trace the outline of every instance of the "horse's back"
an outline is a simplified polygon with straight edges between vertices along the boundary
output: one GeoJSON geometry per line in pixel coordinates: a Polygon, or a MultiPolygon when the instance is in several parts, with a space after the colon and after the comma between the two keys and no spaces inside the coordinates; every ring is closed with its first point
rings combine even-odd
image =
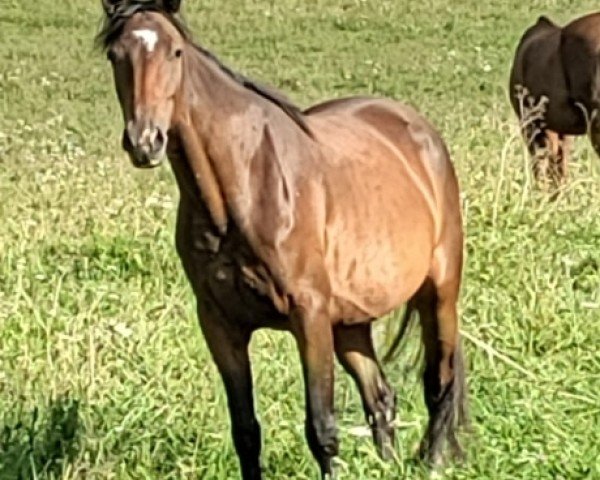
{"type": "Polygon", "coordinates": [[[316,122],[317,139],[336,153],[332,155],[334,164],[342,159],[348,167],[360,168],[366,162],[370,168],[380,169],[385,167],[403,177],[405,181],[419,184],[420,194],[427,196],[436,196],[439,189],[448,188],[457,194],[458,190],[457,181],[447,148],[440,135],[427,119],[410,106],[391,99],[367,97],[351,97],[329,101],[307,109],[307,116],[316,122]]]}
{"type": "MultiPolygon", "coordinates": [[[[416,161],[433,169],[437,175],[453,174],[453,168],[445,145],[440,135],[430,122],[422,115],[410,106],[390,99],[364,96],[355,96],[327,101],[313,106],[305,111],[305,115],[331,121],[349,128],[369,128],[376,132],[379,138],[393,143],[395,147],[409,157],[409,161],[416,161]],[[423,147],[426,151],[423,156],[420,151],[423,147]]],[[[367,140],[369,136],[353,135],[355,141],[367,140]]]]}
{"type": "Polygon", "coordinates": [[[572,37],[577,37],[584,41],[593,53],[597,54],[600,50],[600,12],[596,12],[575,19],[563,27],[563,34],[572,37]]]}

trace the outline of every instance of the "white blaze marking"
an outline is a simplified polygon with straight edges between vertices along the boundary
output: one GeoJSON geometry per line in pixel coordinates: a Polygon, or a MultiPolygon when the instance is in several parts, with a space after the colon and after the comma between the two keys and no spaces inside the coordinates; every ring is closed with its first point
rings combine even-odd
{"type": "Polygon", "coordinates": [[[136,30],[132,32],[134,36],[142,41],[148,52],[153,52],[156,44],[158,40],[158,36],[156,32],[152,30],[148,29],[144,29],[142,30],[136,30]]]}

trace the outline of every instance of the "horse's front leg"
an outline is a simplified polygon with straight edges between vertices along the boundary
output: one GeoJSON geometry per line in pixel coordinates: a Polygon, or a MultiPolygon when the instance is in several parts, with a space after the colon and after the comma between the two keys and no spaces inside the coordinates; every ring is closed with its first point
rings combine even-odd
{"type": "Polygon", "coordinates": [[[242,476],[243,480],[258,480],[262,479],[260,464],[261,436],[260,431],[260,426],[255,416],[253,401],[252,384],[252,379],[248,349],[251,333],[229,322],[219,314],[218,309],[209,306],[199,306],[198,310],[199,322],[210,351],[223,380],[226,390],[230,415],[233,440],[239,458],[242,476]]]}
{"type": "Polygon", "coordinates": [[[293,332],[297,340],[301,357],[305,384],[306,402],[306,435],[309,446],[320,467],[322,478],[332,475],[332,459],[338,454],[338,441],[333,409],[333,351],[334,347],[332,327],[324,306],[317,305],[315,301],[298,302],[291,316],[293,332]]]}

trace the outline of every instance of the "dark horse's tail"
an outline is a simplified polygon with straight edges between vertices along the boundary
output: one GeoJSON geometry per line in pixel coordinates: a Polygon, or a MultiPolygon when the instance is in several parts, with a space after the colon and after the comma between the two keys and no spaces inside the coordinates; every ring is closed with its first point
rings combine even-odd
{"type": "MultiPolygon", "coordinates": [[[[466,376],[460,336],[459,338],[454,355],[453,369],[455,375],[453,385],[453,407],[456,427],[469,427],[468,400],[468,395],[466,383],[466,376]]],[[[384,363],[390,362],[396,355],[397,351],[406,335],[418,310],[415,300],[411,299],[407,304],[399,329],[383,358],[384,363]]],[[[450,434],[450,441],[453,443],[452,435],[450,434]]],[[[459,445],[451,445],[454,447],[459,445]]]]}
{"type": "MultiPolygon", "coordinates": [[[[594,63],[592,81],[591,106],[592,113],[591,111],[588,115],[593,115],[592,111],[600,106],[600,56],[596,55],[594,63]]],[[[598,111],[596,111],[595,116],[599,115],[598,111]]],[[[588,129],[591,127],[588,125],[588,129]]]]}
{"type": "Polygon", "coordinates": [[[401,322],[400,327],[383,359],[384,363],[388,363],[395,357],[397,350],[405,336],[411,323],[414,315],[412,314],[416,312],[416,308],[412,300],[407,303],[405,311],[401,322]]]}

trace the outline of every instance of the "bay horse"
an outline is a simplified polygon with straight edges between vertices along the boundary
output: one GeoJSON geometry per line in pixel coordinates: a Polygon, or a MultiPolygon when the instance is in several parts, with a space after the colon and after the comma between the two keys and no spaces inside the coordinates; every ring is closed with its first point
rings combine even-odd
{"type": "Polygon", "coordinates": [[[522,131],[530,153],[534,158],[534,175],[539,179],[545,175],[540,156],[546,156],[549,161],[549,173],[555,182],[560,183],[566,179],[570,146],[573,136],[588,134],[595,152],[600,156],[600,119],[598,115],[600,104],[600,13],[593,13],[575,19],[562,28],[545,16],[539,17],[536,23],[527,29],[518,44],[510,74],[509,87],[511,104],[522,124],[522,131]]]}
{"type": "Polygon", "coordinates": [[[175,245],[196,298],[199,324],[226,388],[234,443],[244,480],[262,478],[260,462],[261,436],[254,409],[248,344],[254,330],[265,327],[289,331],[295,336],[302,361],[306,400],[306,438],[324,479],[331,474],[338,443],[333,407],[334,354],[356,382],[377,449],[385,459],[392,455],[395,397],[376,356],[371,334],[371,321],[407,303],[403,327],[410,321],[412,312],[419,312],[424,350],[424,396],[430,419],[419,450],[422,458],[435,464],[441,460],[446,439],[454,453],[461,453],[455,432],[464,414],[464,378],[457,311],[463,256],[463,235],[458,182],[445,145],[431,125],[410,108],[391,100],[360,97],[332,100],[301,111],[282,96],[225,67],[214,55],[194,42],[178,15],[180,1],[139,1],[103,0],[106,21],[98,38],[110,59],[125,126],[121,144],[136,168],[157,167],[166,153],[180,189],[175,245]]]}

